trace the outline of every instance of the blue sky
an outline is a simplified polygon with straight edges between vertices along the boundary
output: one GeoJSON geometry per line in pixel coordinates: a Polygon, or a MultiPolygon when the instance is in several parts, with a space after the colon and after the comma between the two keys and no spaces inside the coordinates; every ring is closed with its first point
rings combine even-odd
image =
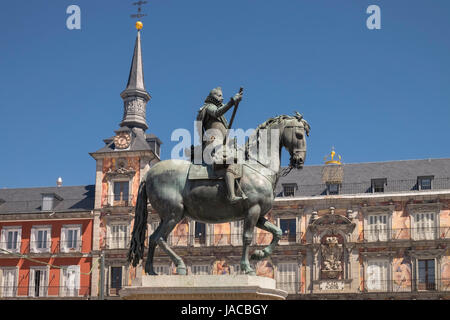
{"type": "MultiPolygon", "coordinates": [[[[220,85],[228,99],[243,85],[245,92],[233,127],[252,128],[274,115],[301,112],[312,128],[308,143],[307,165],[321,164],[333,145],[346,163],[450,157],[450,36],[450,2],[446,0],[421,1],[409,0],[384,1],[348,0],[292,0],[266,1],[244,0],[149,0],[144,10],[149,15],[143,19],[142,43],[146,86],[152,97],[147,109],[148,131],[157,135],[163,141],[162,158],[167,160],[175,143],[170,141],[171,132],[178,127],[193,130],[193,118],[211,88],[220,85]],[[368,30],[366,9],[371,3],[381,7],[381,30],[368,30]]],[[[122,118],[123,108],[120,93],[126,85],[136,33],[133,20],[128,16],[136,11],[131,1],[54,0],[50,1],[5,1],[0,12],[0,121],[2,133],[0,188],[54,186],[57,177],[62,175],[65,185],[95,184],[95,161],[88,153],[102,148],[104,139],[113,136],[122,118]],[[68,30],[66,8],[73,3],[81,7],[81,30],[68,30]]],[[[283,164],[287,163],[288,155],[284,153],[283,164]]]]}

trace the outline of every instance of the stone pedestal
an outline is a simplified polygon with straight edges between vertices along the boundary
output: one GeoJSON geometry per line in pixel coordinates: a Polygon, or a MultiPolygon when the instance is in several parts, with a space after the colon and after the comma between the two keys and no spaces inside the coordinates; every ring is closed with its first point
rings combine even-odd
{"type": "Polygon", "coordinates": [[[120,297],[127,300],[283,300],[287,297],[287,292],[276,288],[276,280],[265,277],[242,275],[192,275],[150,276],[146,275],[139,279],[134,280],[131,286],[124,287],[119,293],[120,297]]]}

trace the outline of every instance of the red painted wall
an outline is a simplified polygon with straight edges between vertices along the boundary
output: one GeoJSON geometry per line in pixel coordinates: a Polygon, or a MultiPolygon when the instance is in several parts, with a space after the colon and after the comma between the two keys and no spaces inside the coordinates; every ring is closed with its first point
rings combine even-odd
{"type": "MultiPolygon", "coordinates": [[[[82,239],[81,253],[86,254],[90,253],[92,249],[93,219],[78,220],[48,220],[32,221],[0,222],[0,228],[7,226],[22,226],[22,240],[20,253],[28,255],[30,258],[57,266],[80,265],[80,287],[79,296],[90,295],[90,288],[92,261],[92,257],[80,257],[80,252],[71,255],[67,253],[60,254],[58,245],[61,235],[61,228],[65,225],[70,225],[77,224],[81,225],[81,241],[82,239]],[[52,257],[48,257],[49,253],[45,254],[29,254],[29,248],[31,233],[31,227],[38,225],[51,225],[51,249],[52,257]],[[42,255],[47,255],[47,257],[42,257],[42,255]]],[[[30,268],[36,266],[45,267],[47,265],[21,258],[0,258],[0,267],[19,267],[18,280],[17,282],[18,286],[17,296],[28,296],[30,268]]],[[[61,278],[61,269],[50,266],[48,278],[48,296],[58,296],[61,278]]]]}

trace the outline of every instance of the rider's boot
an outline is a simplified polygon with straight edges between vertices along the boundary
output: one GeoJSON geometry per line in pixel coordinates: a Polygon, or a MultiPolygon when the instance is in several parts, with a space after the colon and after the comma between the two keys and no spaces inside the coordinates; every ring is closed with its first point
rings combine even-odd
{"type": "Polygon", "coordinates": [[[235,203],[244,199],[241,197],[239,197],[235,195],[234,184],[235,186],[235,181],[234,174],[230,172],[226,172],[225,179],[228,191],[228,198],[231,203],[235,203]]]}

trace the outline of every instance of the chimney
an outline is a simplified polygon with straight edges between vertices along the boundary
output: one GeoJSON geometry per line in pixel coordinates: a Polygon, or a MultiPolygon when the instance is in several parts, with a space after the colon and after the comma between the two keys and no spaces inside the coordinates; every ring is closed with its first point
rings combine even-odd
{"type": "Polygon", "coordinates": [[[61,177],[58,177],[57,182],[56,180],[57,187],[61,187],[63,182],[61,177]]]}

